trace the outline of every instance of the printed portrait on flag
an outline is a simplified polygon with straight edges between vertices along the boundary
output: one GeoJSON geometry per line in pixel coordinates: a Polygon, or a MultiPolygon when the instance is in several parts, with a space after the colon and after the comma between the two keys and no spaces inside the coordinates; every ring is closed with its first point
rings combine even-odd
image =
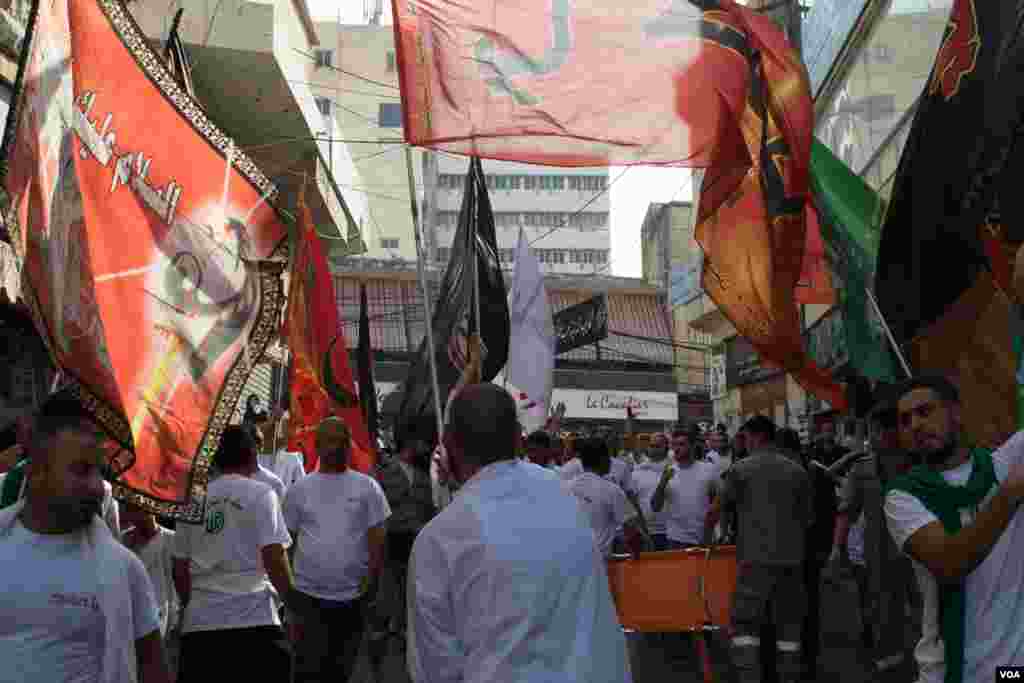
{"type": "Polygon", "coordinates": [[[9,169],[3,182],[12,202],[5,220],[23,267],[25,297],[54,359],[75,391],[112,438],[111,461],[117,495],[161,514],[192,520],[199,518],[212,454],[237,402],[250,367],[270,341],[280,314],[285,230],[273,207],[274,186],[212,123],[174,81],[119,0],[60,0],[39,4],[29,29],[19,97],[12,110],[4,146],[9,169]]]}

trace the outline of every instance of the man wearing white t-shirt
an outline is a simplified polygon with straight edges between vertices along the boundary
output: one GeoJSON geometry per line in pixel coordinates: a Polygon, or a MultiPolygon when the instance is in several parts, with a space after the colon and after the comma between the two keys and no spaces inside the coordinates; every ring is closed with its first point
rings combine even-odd
{"type": "Polygon", "coordinates": [[[261,431],[259,464],[270,471],[282,481],[286,491],[306,474],[302,454],[285,450],[287,439],[288,413],[284,413],[278,420],[269,420],[260,425],[261,431]]]}
{"type": "MultiPolygon", "coordinates": [[[[633,467],[620,457],[612,457],[609,470],[604,478],[616,484],[628,495],[633,492],[632,473],[633,467]]],[[[559,469],[559,473],[563,480],[570,482],[585,471],[579,455],[566,463],[559,469]]]]}
{"type": "Polygon", "coordinates": [[[613,543],[620,529],[624,529],[633,546],[637,548],[636,539],[639,534],[636,510],[630,503],[620,487],[604,478],[610,467],[611,458],[607,444],[603,439],[591,438],[577,442],[577,451],[584,469],[583,473],[568,483],[567,488],[576,498],[592,527],[599,552],[606,558],[611,554],[613,543]]]}
{"type": "Polygon", "coordinates": [[[32,460],[26,472],[28,483],[26,496],[0,512],[0,571],[6,588],[0,592],[0,680],[5,683],[83,681],[102,683],[165,683],[169,681],[161,638],[159,618],[153,588],[142,562],[115,539],[100,517],[105,488],[102,473],[105,465],[106,439],[74,398],[58,393],[48,399],[39,412],[26,447],[32,460]]]}
{"type": "Polygon", "coordinates": [[[712,464],[694,459],[690,436],[685,430],[677,429],[673,432],[672,441],[674,463],[666,467],[656,490],[651,499],[652,510],[657,513],[664,513],[666,524],[666,533],[670,549],[683,549],[708,543],[713,529],[717,521],[717,515],[711,505],[717,490],[718,470],[712,464]]]}
{"type": "Polygon", "coordinates": [[[265,484],[252,478],[257,456],[255,443],[248,428],[232,425],[225,429],[215,458],[223,473],[209,484],[202,524],[179,524],[175,535],[173,576],[183,608],[180,672],[181,681],[234,680],[240,661],[267,680],[289,680],[290,660],[283,638],[276,602],[278,595],[290,610],[294,601],[294,584],[285,550],[291,543],[277,495],[265,484]]]}
{"type": "Polygon", "coordinates": [[[297,539],[294,552],[297,594],[295,612],[297,635],[295,646],[295,683],[349,680],[357,656],[365,625],[365,598],[375,592],[383,564],[386,535],[386,522],[391,513],[383,491],[375,480],[348,467],[352,438],[347,427],[339,418],[330,417],[319,424],[316,435],[316,445],[320,466],[318,472],[311,473],[290,489],[285,502],[285,520],[297,539]]]}
{"type": "Polygon", "coordinates": [[[668,550],[664,512],[654,512],[651,504],[651,500],[660,482],[665,469],[668,464],[668,451],[667,438],[664,433],[656,433],[644,461],[633,470],[633,484],[637,493],[637,499],[655,550],[660,551],[668,550]]]}
{"type": "Polygon", "coordinates": [[[922,638],[915,651],[922,683],[986,683],[997,679],[995,667],[1024,664],[1024,563],[1024,517],[1016,513],[1024,494],[1024,432],[1018,432],[989,456],[986,451],[968,448],[961,440],[960,400],[956,387],[943,377],[918,377],[901,386],[897,406],[901,446],[923,462],[889,484],[885,502],[886,522],[897,546],[912,558],[923,600],[922,638]]]}

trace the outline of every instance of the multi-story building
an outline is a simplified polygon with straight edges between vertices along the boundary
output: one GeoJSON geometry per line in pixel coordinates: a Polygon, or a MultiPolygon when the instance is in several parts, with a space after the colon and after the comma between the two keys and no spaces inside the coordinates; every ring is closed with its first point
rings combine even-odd
{"type": "MultiPolygon", "coordinates": [[[[407,163],[403,138],[403,123],[393,31],[393,27],[377,25],[347,25],[324,21],[315,23],[321,42],[315,49],[316,65],[310,76],[316,104],[325,120],[335,121],[345,132],[345,136],[334,141],[329,148],[335,154],[343,154],[352,159],[359,176],[358,182],[339,180],[344,192],[361,196],[367,205],[367,214],[361,228],[367,258],[412,260],[416,258],[407,163]]],[[[413,155],[416,198],[421,199],[423,195],[424,164],[429,154],[417,148],[413,155]]]]}
{"type": "Polygon", "coordinates": [[[665,204],[650,203],[641,228],[641,242],[643,278],[661,291],[672,324],[675,370],[680,398],[681,420],[692,422],[711,418],[709,394],[709,356],[711,336],[692,327],[686,315],[687,304],[702,293],[700,289],[702,251],[694,239],[694,208],[691,202],[673,202],[665,204]]]}
{"type": "MultiPolygon", "coordinates": [[[[610,273],[610,205],[607,168],[594,169],[545,167],[487,160],[483,164],[495,219],[498,245],[502,262],[511,268],[520,229],[524,232],[546,273],[581,275],[610,273]]],[[[436,206],[432,242],[435,248],[434,258],[441,263],[446,262],[457,225],[469,159],[443,154],[437,154],[436,188],[427,202],[436,206]]]]}

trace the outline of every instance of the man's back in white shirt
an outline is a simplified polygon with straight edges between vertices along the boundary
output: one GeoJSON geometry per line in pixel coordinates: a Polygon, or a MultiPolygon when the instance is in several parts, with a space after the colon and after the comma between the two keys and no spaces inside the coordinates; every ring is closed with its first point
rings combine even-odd
{"type": "Polygon", "coordinates": [[[577,500],[582,510],[590,522],[599,551],[603,557],[609,557],[616,534],[625,522],[635,517],[635,510],[627,499],[625,493],[615,484],[590,471],[586,471],[568,484],[568,488],[577,500]]]}
{"type": "Polygon", "coordinates": [[[630,681],[626,644],[610,593],[604,560],[597,550],[589,524],[573,498],[565,493],[563,484],[531,464],[505,460],[485,467],[462,488],[449,506],[425,527],[415,542],[410,573],[409,667],[416,683],[468,683],[558,681],[562,683],[621,683],[630,681]]]}
{"type": "Polygon", "coordinates": [[[208,488],[204,522],[198,525],[180,525],[175,534],[173,557],[190,560],[192,588],[191,601],[185,612],[183,632],[243,628],[281,624],[274,603],[273,590],[262,563],[262,549],[271,545],[289,546],[291,542],[276,494],[265,484],[252,478],[234,474],[224,474],[213,480],[208,488]]]}
{"type": "MultiPolygon", "coordinates": [[[[633,493],[632,475],[633,469],[631,465],[619,457],[612,457],[609,473],[604,476],[604,478],[618,485],[625,493],[629,494],[633,493]]],[[[577,456],[561,467],[559,471],[562,478],[570,481],[581,475],[584,471],[582,463],[577,456]]]]}

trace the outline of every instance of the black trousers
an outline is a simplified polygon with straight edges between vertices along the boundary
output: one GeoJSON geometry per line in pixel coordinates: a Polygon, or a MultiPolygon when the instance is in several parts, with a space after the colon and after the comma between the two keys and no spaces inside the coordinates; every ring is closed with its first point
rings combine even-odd
{"type": "Polygon", "coordinates": [[[344,602],[326,600],[300,593],[294,607],[296,620],[301,629],[301,636],[295,646],[295,683],[317,683],[329,681],[333,683],[348,681],[353,671],[359,651],[365,626],[365,607],[363,598],[344,602]]]}
{"type": "Polygon", "coordinates": [[[289,682],[291,674],[291,658],[283,631],[277,625],[245,628],[216,630],[187,633],[182,635],[178,683],[201,683],[207,681],[232,681],[239,675],[240,667],[259,672],[261,680],[289,682]]]}

